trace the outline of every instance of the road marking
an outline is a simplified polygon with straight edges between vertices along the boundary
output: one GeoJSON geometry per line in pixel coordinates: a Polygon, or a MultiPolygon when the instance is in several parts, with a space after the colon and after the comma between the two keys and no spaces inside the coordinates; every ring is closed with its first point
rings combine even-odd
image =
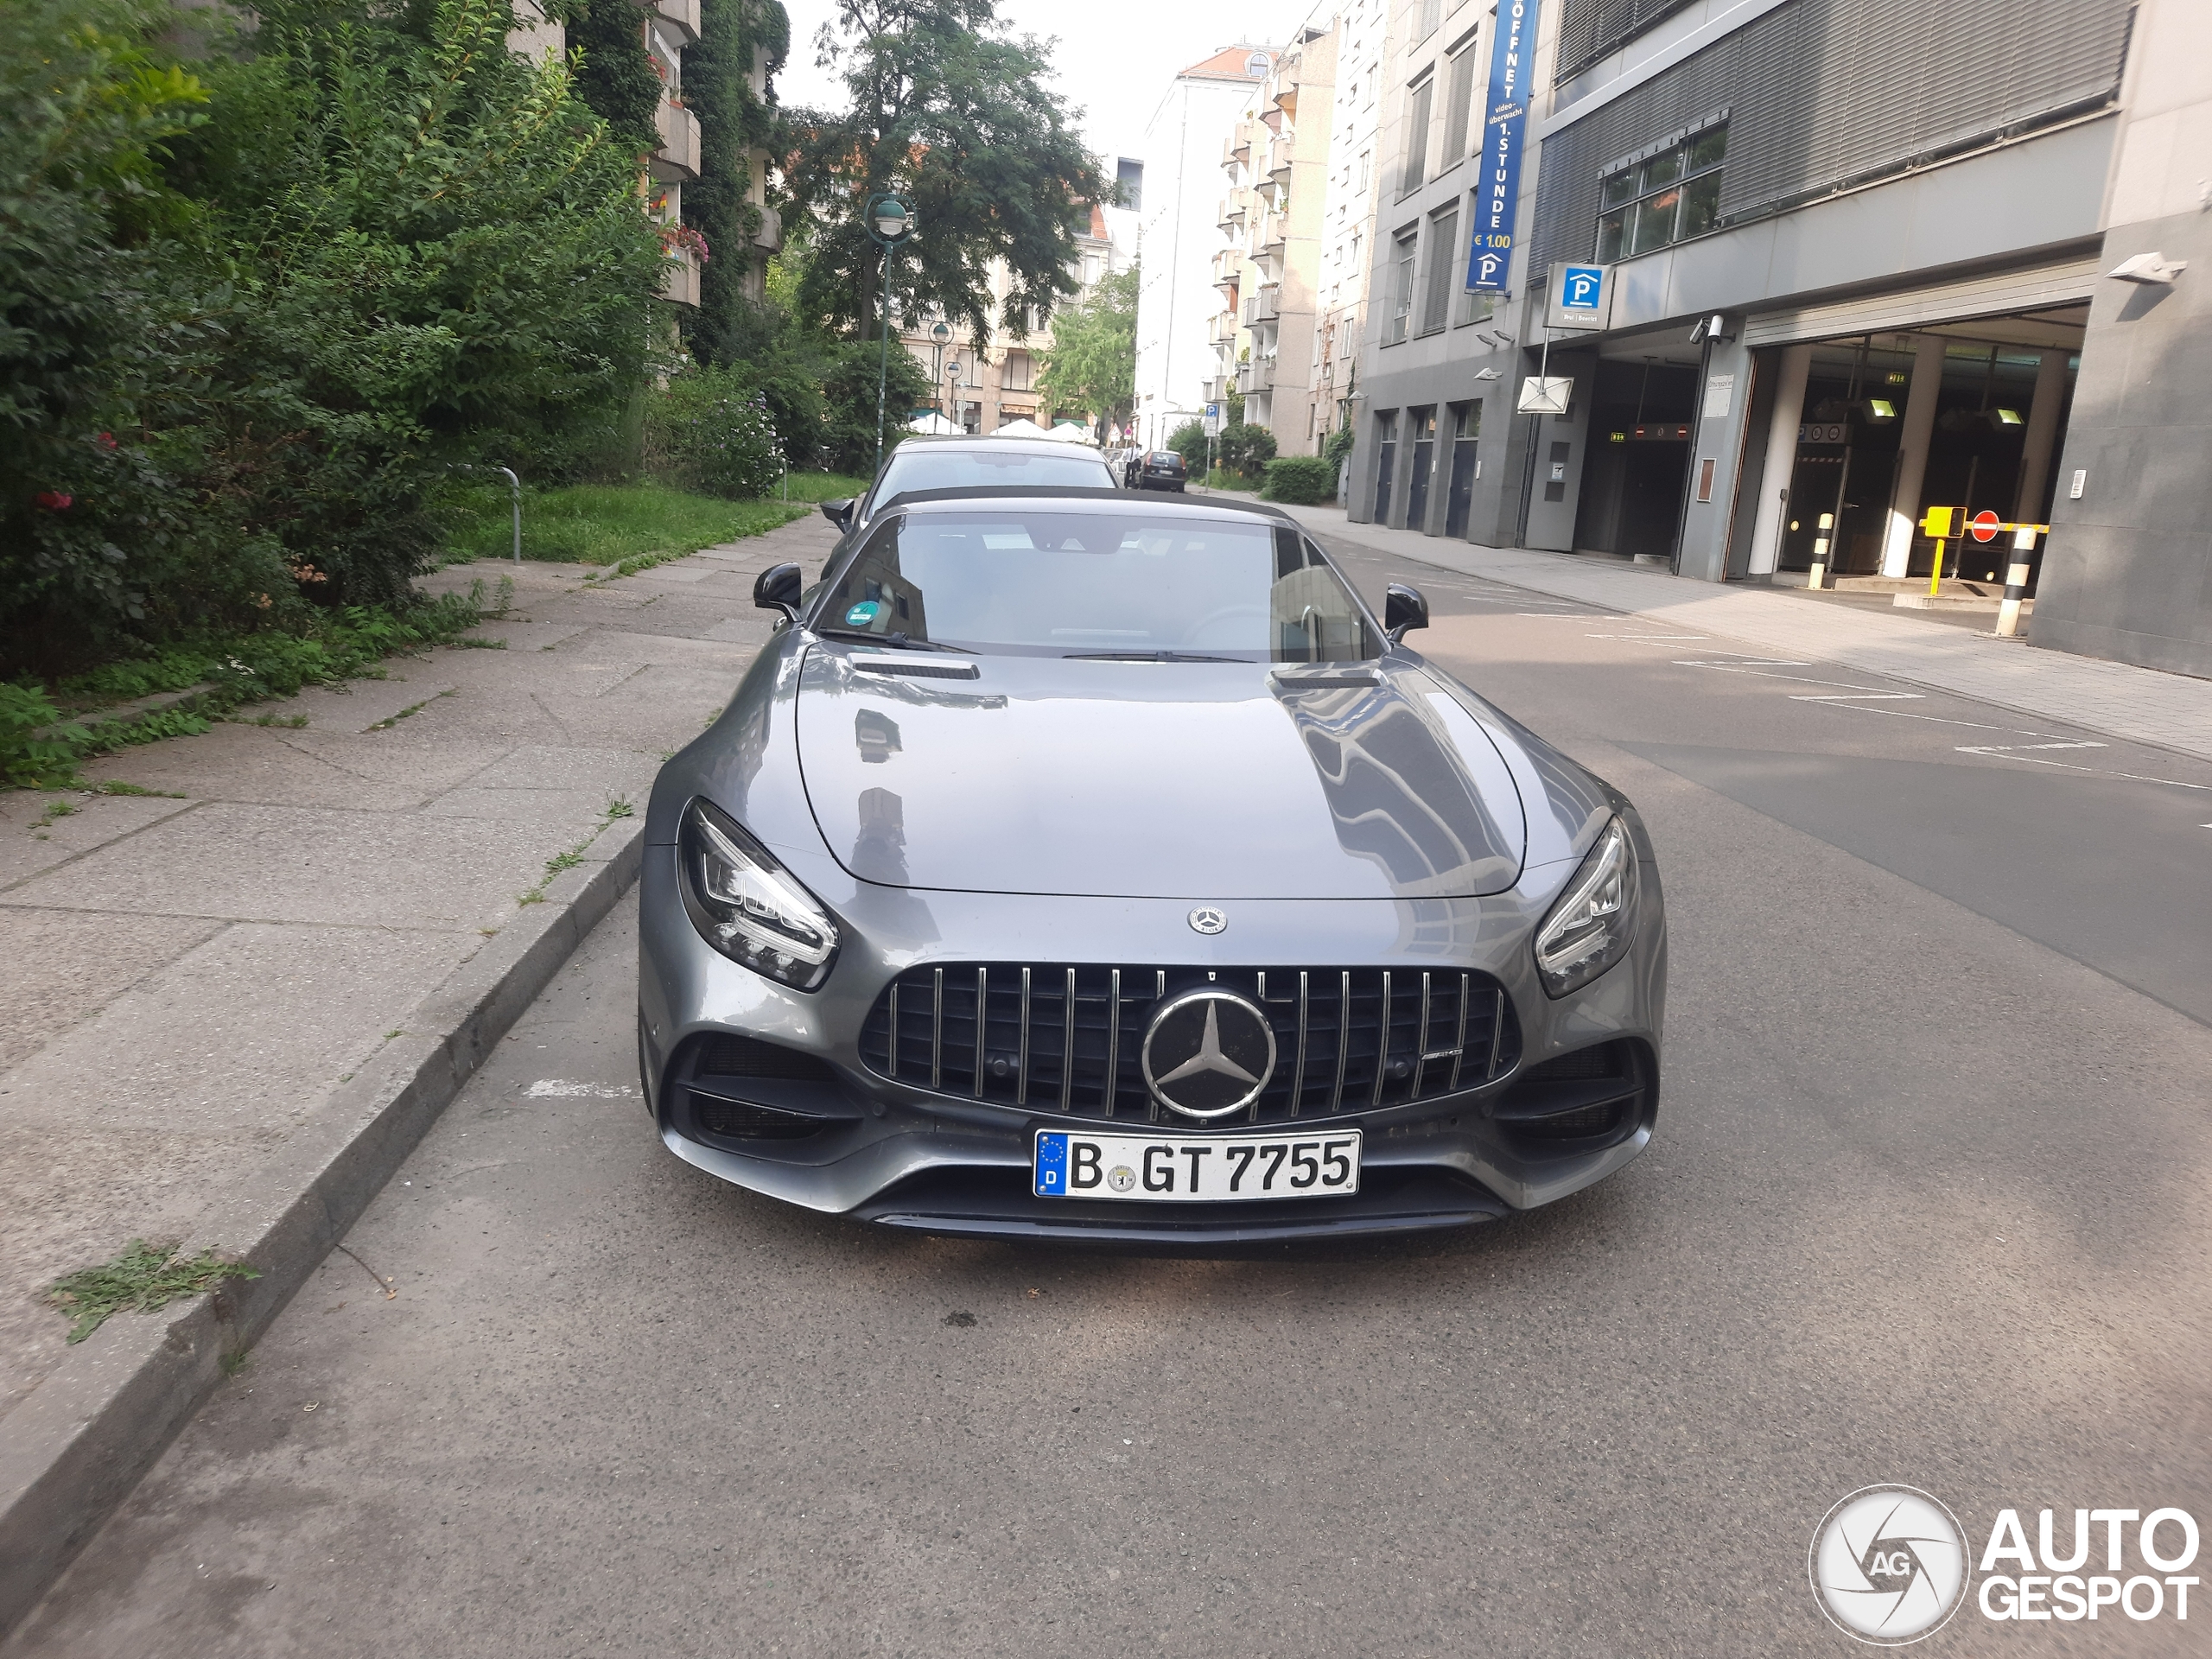
{"type": "Polygon", "coordinates": [[[2007,753],[2027,750],[2051,750],[2100,748],[2109,747],[2102,742],[2082,741],[2054,741],[2019,746],[1992,746],[1961,747],[1957,752],[1981,753],[2007,753]]]}
{"type": "Polygon", "coordinates": [[[2010,748],[2001,746],[1961,746],[1956,752],[2013,759],[2024,763],[2075,771],[2086,775],[2101,775],[2133,781],[2141,781],[2202,791],[2212,791],[2212,785],[2088,767],[2050,760],[2017,752],[2027,748],[2101,748],[2108,746],[2100,743],[2080,742],[2018,746],[2010,748]]]}
{"type": "Polygon", "coordinates": [[[1707,639],[1711,636],[1682,634],[1670,635],[1658,635],[1621,633],[1592,633],[1586,636],[1593,639],[1613,639],[1652,643],[1669,643],[1681,641],[1700,641],[1707,639]]]}
{"type": "Polygon", "coordinates": [[[1811,662],[1795,659],[1774,659],[1753,658],[1738,658],[1726,659],[1678,659],[1674,665],[1708,668],[1726,671],[1746,671],[1756,667],[1812,666],[1811,662]]]}
{"type": "Polygon", "coordinates": [[[523,1092],[524,1097],[531,1099],[587,1097],[608,1099],[640,1097],[639,1089],[627,1085],[606,1085],[547,1078],[532,1083],[523,1092]]]}
{"type": "Polygon", "coordinates": [[[1857,692],[1820,694],[1790,694],[1790,700],[1829,703],[1849,703],[1874,701],[1924,700],[1923,694],[1891,693],[1862,691],[1857,692]]]}

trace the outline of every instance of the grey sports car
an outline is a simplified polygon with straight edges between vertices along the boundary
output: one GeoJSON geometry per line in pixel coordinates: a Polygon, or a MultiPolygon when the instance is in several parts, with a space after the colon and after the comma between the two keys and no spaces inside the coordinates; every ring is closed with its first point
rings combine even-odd
{"type": "Polygon", "coordinates": [[[1083,488],[928,491],[893,503],[809,590],[795,564],[764,573],[755,599],[784,616],[721,719],[662,769],[651,800],[641,886],[639,1058],[650,1111],[670,1150],[716,1177],[817,1210],[922,1230],[1197,1245],[1464,1225],[1552,1201],[1621,1168],[1651,1137],[1658,1098],[1667,947],[1661,891],[1646,831],[1624,798],[1408,647],[1427,608],[1416,589],[1392,586],[1382,623],[1294,519],[1268,507],[1083,488]]]}

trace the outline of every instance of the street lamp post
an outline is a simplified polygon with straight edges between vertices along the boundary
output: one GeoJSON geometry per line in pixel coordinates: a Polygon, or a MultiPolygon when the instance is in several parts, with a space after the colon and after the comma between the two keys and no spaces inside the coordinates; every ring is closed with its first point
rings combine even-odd
{"type": "Polygon", "coordinates": [[[931,336],[935,352],[932,372],[933,399],[936,385],[942,378],[945,349],[950,338],[950,330],[945,322],[940,321],[931,328],[931,336]]]}
{"type": "Polygon", "coordinates": [[[892,252],[910,239],[915,228],[915,216],[897,196],[886,193],[870,197],[866,208],[867,232],[883,250],[882,315],[882,340],[880,362],[878,438],[876,448],[876,467],[880,472],[884,446],[890,321],[890,270],[892,252]]]}
{"type": "Polygon", "coordinates": [[[950,408],[950,417],[956,426],[965,428],[961,417],[958,393],[963,385],[963,364],[957,357],[945,365],[949,385],[949,395],[947,400],[950,408]]]}

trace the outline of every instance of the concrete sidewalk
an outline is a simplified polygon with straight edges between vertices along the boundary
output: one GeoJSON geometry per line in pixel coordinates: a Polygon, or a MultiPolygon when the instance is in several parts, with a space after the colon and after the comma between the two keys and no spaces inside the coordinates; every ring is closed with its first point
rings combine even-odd
{"type": "Polygon", "coordinates": [[[61,1360],[110,1340],[122,1317],[79,1350],[65,1349],[66,1322],[39,1299],[57,1275],[113,1257],[131,1238],[184,1239],[350,1083],[426,1039],[488,955],[513,954],[634,839],[658,766],[719,713],[768,628],[749,598],[755,573],[785,558],[817,563],[833,534],[812,514],[781,530],[608,582],[578,566],[485,563],[443,570],[423,585],[442,590],[513,577],[512,609],[461,646],[390,662],[388,676],[245,708],[238,722],[104,758],[86,775],[164,793],[121,796],[12,792],[0,801],[0,1434],[61,1360]]]}
{"type": "Polygon", "coordinates": [[[1831,605],[1784,589],[1690,582],[1662,570],[1588,556],[1487,547],[1349,520],[1341,507],[1288,508],[1326,539],[1348,541],[1382,553],[1671,625],[1721,634],[1766,652],[1852,667],[2202,758],[2212,760],[2212,682],[2036,648],[1899,612],[1885,613],[1831,605]]]}

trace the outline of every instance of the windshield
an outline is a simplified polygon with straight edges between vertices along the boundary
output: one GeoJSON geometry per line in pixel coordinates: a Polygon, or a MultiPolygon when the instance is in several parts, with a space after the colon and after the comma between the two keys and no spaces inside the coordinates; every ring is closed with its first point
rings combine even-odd
{"type": "Polygon", "coordinates": [[[1039,453],[1007,445],[1003,450],[914,443],[895,450],[873,498],[880,505],[898,494],[928,490],[995,486],[1112,487],[1115,482],[1101,457],[1085,448],[1071,446],[1065,453],[1039,453]]]}
{"type": "Polygon", "coordinates": [[[824,599],[815,623],[827,629],[1026,654],[1167,659],[1193,656],[1257,663],[1368,660],[1380,654],[1379,640],[1353,597],[1313,544],[1294,528],[1236,519],[1179,518],[1044,509],[902,515],[877,528],[824,599]]]}

